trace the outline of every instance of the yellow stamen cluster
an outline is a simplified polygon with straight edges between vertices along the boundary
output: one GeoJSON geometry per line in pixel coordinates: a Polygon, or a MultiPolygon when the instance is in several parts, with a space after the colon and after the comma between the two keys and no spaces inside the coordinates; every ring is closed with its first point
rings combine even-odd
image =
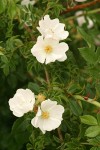
{"type": "Polygon", "coordinates": [[[36,97],[38,102],[41,102],[45,100],[47,98],[42,94],[38,94],[36,97]]]}
{"type": "Polygon", "coordinates": [[[41,118],[42,117],[44,119],[48,119],[49,117],[49,113],[47,112],[42,112],[41,118]]]}
{"type": "Polygon", "coordinates": [[[47,45],[44,49],[47,54],[51,53],[53,49],[52,48],[50,45],[47,45]]]}

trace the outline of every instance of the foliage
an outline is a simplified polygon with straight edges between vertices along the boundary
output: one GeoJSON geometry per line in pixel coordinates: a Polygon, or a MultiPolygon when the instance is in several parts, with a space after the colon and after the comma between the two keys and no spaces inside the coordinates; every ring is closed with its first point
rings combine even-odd
{"type": "MultiPolygon", "coordinates": [[[[0,112],[1,110],[0,125],[1,128],[0,133],[0,149],[3,150],[72,150],[100,150],[100,81],[100,38],[97,36],[100,35],[100,9],[98,3],[90,7],[84,8],[85,12],[83,15],[85,15],[86,22],[80,27],[79,27],[75,13],[78,10],[74,11],[66,12],[67,6],[69,8],[79,4],[72,0],[37,0],[35,4],[26,6],[21,5],[21,0],[0,0],[0,90],[0,112]],[[59,126],[60,132],[59,134],[58,129],[48,132],[44,134],[38,129],[33,127],[30,123],[31,119],[34,117],[34,113],[27,113],[22,117],[16,119],[12,114],[9,109],[8,101],[15,93],[18,88],[29,88],[37,95],[40,93],[44,94],[46,97],[56,101],[60,104],[64,106],[65,110],[62,123],[60,127],[59,126]],[[36,28],[38,25],[40,19],[47,14],[49,14],[51,18],[59,18],[60,22],[64,23],[68,32],[69,30],[69,38],[63,41],[69,44],[69,49],[67,53],[67,59],[63,62],[57,62],[51,63],[47,65],[41,64],[32,56],[31,51],[32,46],[35,44],[39,33],[36,28]],[[87,15],[92,20],[94,24],[92,28],[88,29],[88,20],[86,19],[87,15]],[[48,74],[49,80],[50,84],[48,84],[47,76],[48,74]],[[99,39],[99,43],[97,42],[99,39]],[[62,140],[61,135],[63,138],[62,140]]],[[[87,1],[91,3],[91,0],[87,1]]]]}

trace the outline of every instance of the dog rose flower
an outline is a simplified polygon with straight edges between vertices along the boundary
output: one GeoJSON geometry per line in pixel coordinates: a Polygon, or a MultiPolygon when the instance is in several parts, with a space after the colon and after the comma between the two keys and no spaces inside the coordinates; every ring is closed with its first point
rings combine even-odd
{"type": "Polygon", "coordinates": [[[31,123],[34,127],[39,128],[40,128],[40,129],[43,133],[44,135],[46,131],[50,131],[55,129],[59,127],[63,118],[62,119],[62,115],[64,111],[64,107],[60,105],[59,104],[58,106],[56,101],[52,101],[49,99],[47,100],[46,100],[42,102],[40,107],[38,107],[38,111],[36,115],[31,121],[31,123]]]}
{"type": "Polygon", "coordinates": [[[31,52],[36,58],[40,63],[44,63],[49,64],[47,63],[54,62],[56,60],[61,61],[65,61],[63,60],[67,59],[67,57],[65,53],[68,49],[68,45],[64,42],[59,43],[59,41],[49,38],[43,38],[43,36],[39,36],[37,40],[37,42],[33,47],[31,50],[31,52]]]}
{"type": "Polygon", "coordinates": [[[58,18],[54,19],[50,19],[49,15],[45,15],[44,18],[45,19],[40,20],[39,23],[39,27],[37,27],[37,28],[42,35],[43,37],[48,38],[52,38],[58,40],[63,40],[67,38],[69,34],[69,32],[64,30],[65,24],[61,23],[59,23],[59,19],[58,18]]]}
{"type": "Polygon", "coordinates": [[[77,15],[76,21],[77,19],[78,25],[81,27],[85,22],[86,24],[86,18],[88,22],[87,28],[89,29],[93,27],[94,25],[93,21],[88,17],[85,18],[84,16],[84,12],[82,11],[77,11],[75,14],[76,17],[77,15]],[[78,16],[81,15],[83,16],[78,16]]]}
{"type": "Polygon", "coordinates": [[[18,89],[13,98],[10,99],[9,102],[10,109],[13,113],[15,116],[20,117],[21,117],[26,113],[34,109],[33,108],[35,102],[35,98],[34,94],[31,90],[27,89],[18,89]]]}

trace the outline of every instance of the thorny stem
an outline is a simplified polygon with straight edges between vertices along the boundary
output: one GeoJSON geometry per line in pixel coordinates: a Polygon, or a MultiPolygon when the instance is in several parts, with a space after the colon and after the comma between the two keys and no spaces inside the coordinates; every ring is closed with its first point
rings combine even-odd
{"type": "MultiPolygon", "coordinates": [[[[46,79],[48,85],[50,88],[50,81],[48,72],[46,66],[44,66],[44,68],[46,79]]],[[[60,128],[57,128],[58,135],[61,142],[63,142],[63,138],[60,128]]]]}
{"type": "Polygon", "coordinates": [[[96,101],[93,99],[88,98],[87,100],[83,99],[85,98],[79,95],[74,95],[73,97],[76,99],[84,101],[88,103],[90,103],[100,108],[100,103],[96,101]]]}
{"type": "Polygon", "coordinates": [[[62,14],[64,14],[74,11],[81,9],[83,9],[91,6],[96,4],[100,2],[100,0],[92,0],[94,1],[83,4],[77,5],[73,7],[67,9],[66,11],[62,12],[62,14]]]}

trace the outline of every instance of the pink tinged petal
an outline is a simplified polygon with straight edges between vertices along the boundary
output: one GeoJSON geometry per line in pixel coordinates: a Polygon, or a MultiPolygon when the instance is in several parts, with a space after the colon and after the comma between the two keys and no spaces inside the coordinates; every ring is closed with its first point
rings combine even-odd
{"type": "Polygon", "coordinates": [[[61,123],[61,121],[57,119],[50,117],[49,119],[45,119],[43,126],[43,129],[47,131],[50,131],[55,129],[59,127],[61,123]]]}
{"type": "Polygon", "coordinates": [[[56,105],[57,105],[57,102],[56,101],[52,101],[50,99],[43,101],[41,104],[41,110],[43,111],[47,111],[56,105]]]}

